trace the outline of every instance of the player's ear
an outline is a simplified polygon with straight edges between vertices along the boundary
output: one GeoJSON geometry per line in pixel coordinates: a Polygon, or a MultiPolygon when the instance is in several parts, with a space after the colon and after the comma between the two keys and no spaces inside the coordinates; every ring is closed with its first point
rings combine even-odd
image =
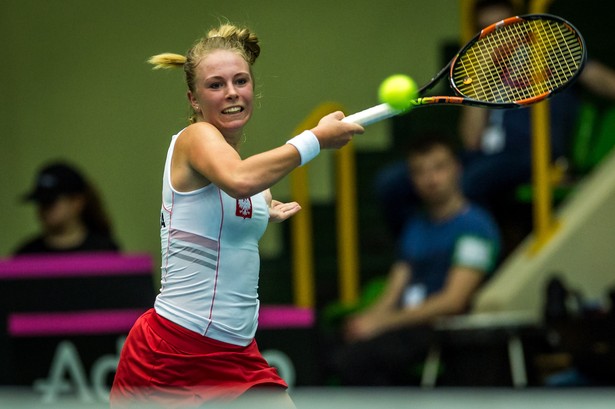
{"type": "Polygon", "coordinates": [[[200,110],[199,104],[192,91],[188,90],[187,93],[187,97],[194,111],[197,112],[200,110]]]}

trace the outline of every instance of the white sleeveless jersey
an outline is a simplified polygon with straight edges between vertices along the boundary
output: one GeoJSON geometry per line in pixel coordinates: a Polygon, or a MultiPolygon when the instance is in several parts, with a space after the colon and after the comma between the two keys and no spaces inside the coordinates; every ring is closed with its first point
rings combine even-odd
{"type": "Polygon", "coordinates": [[[234,199],[213,184],[191,192],[177,192],[171,185],[171,160],[175,143],[181,132],[173,136],[164,167],[161,218],[161,242],[162,248],[161,289],[155,301],[155,309],[158,314],[184,327],[216,340],[244,346],[251,342],[256,332],[259,304],[257,291],[260,265],[258,242],[267,227],[269,215],[266,203],[261,193],[246,199],[234,199]]]}

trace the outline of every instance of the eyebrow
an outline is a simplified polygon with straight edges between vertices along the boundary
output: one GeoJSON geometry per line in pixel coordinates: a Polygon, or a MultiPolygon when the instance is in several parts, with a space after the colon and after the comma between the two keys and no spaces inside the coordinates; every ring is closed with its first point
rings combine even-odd
{"type": "MultiPolygon", "coordinates": [[[[224,77],[223,76],[215,75],[214,76],[206,77],[205,80],[217,80],[224,79],[224,77]]],[[[238,76],[242,76],[247,75],[245,76],[250,76],[252,75],[248,72],[246,72],[242,71],[234,75],[233,78],[234,78],[238,76]]]]}

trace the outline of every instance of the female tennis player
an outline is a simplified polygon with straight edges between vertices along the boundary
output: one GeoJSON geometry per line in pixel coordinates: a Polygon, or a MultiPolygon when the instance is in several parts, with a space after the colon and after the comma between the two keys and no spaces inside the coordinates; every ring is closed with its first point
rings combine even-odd
{"type": "Polygon", "coordinates": [[[360,125],[342,122],[344,113],[335,112],[323,117],[317,126],[296,136],[280,147],[244,159],[238,154],[244,129],[252,114],[254,91],[252,67],[260,52],[257,36],[248,29],[226,24],[212,30],[189,50],[187,55],[159,54],[149,60],[157,68],[184,67],[188,90],[187,94],[193,113],[189,125],[172,137],[164,168],[162,195],[161,222],[162,261],[161,288],[153,308],[140,317],[131,330],[123,348],[111,393],[112,406],[147,402],[170,407],[195,406],[207,401],[236,399],[250,390],[266,388],[274,401],[285,407],[295,407],[286,391],[287,385],[261,355],[255,342],[259,305],[257,290],[259,275],[258,241],[264,232],[268,222],[280,222],[297,213],[301,207],[296,203],[283,203],[272,199],[269,188],[297,167],[313,159],[322,148],[339,148],[347,144],[355,134],[364,132],[360,125]]]}

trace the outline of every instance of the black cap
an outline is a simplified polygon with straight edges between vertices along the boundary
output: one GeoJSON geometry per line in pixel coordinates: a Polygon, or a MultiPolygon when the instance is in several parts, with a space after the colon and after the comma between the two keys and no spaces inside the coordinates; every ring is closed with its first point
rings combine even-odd
{"type": "Polygon", "coordinates": [[[55,163],[42,168],[38,173],[35,184],[34,189],[23,198],[27,201],[32,201],[40,203],[53,203],[60,195],[67,194],[83,193],[86,189],[86,183],[83,177],[75,168],[63,163],[55,163]]]}

